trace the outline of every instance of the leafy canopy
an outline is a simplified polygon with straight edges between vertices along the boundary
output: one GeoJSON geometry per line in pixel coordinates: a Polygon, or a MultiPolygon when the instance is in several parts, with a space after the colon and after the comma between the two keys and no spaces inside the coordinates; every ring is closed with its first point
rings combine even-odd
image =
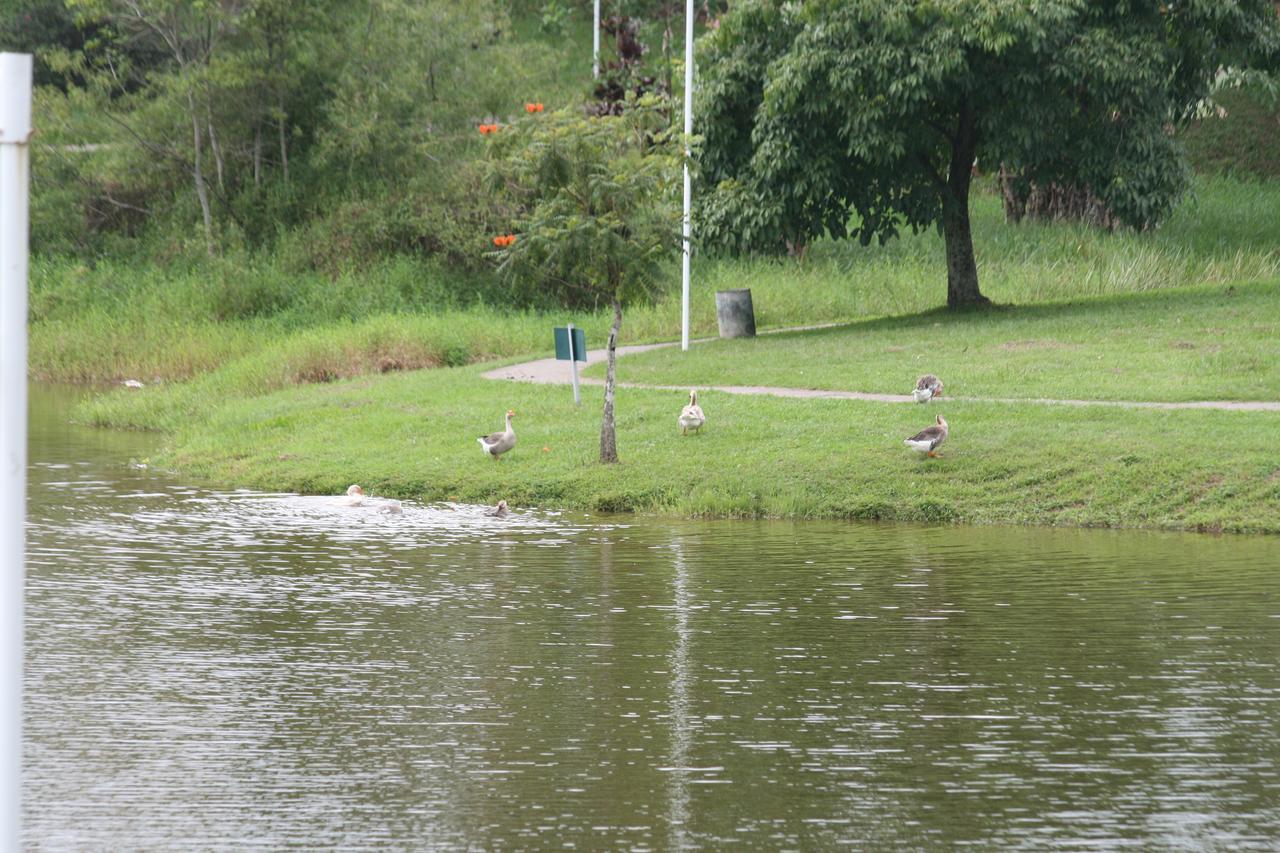
{"type": "Polygon", "coordinates": [[[1090,186],[1127,224],[1143,226],[1157,222],[1169,211],[1186,184],[1186,168],[1169,128],[1207,95],[1221,66],[1273,66],[1277,52],[1277,14],[1270,0],[817,0],[801,4],[778,0],[742,0],[700,44],[700,86],[695,114],[706,141],[700,176],[715,192],[704,197],[698,225],[706,241],[739,250],[775,251],[825,234],[887,239],[904,226],[918,229],[942,222],[947,205],[967,205],[967,182],[959,175],[976,157],[988,168],[1005,162],[1028,180],[1066,181],[1090,186]]]}

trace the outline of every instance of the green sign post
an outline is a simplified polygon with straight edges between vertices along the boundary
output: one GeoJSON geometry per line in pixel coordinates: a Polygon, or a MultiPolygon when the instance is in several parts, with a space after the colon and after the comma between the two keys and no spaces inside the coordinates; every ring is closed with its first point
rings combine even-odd
{"type": "Polygon", "coordinates": [[[587,352],[584,332],[570,323],[565,327],[554,327],[555,352],[557,360],[570,360],[573,391],[575,404],[580,404],[580,392],[577,363],[587,361],[587,352]]]}

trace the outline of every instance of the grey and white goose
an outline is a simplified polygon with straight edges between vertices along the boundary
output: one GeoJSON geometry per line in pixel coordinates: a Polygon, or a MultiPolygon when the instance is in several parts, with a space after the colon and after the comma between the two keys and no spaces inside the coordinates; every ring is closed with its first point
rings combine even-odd
{"type": "Polygon", "coordinates": [[[937,450],[947,439],[949,430],[947,421],[941,415],[937,415],[935,424],[926,428],[910,438],[904,440],[905,444],[918,452],[925,453],[930,457],[938,458],[937,450]]]}
{"type": "Polygon", "coordinates": [[[932,398],[941,396],[943,391],[943,384],[937,376],[932,374],[927,374],[918,378],[915,388],[911,394],[917,403],[929,402],[932,398]]]}
{"type": "Polygon", "coordinates": [[[506,413],[505,430],[502,432],[496,432],[477,439],[484,453],[496,460],[500,459],[501,455],[513,449],[516,443],[516,436],[511,423],[516,412],[509,409],[506,413]]]}

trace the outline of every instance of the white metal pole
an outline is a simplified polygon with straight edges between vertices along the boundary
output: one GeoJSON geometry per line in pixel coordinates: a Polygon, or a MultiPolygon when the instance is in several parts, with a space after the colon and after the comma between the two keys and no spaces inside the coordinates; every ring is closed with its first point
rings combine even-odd
{"type": "Polygon", "coordinates": [[[567,327],[568,332],[570,363],[571,361],[572,385],[575,405],[580,405],[580,392],[578,370],[575,345],[574,340],[574,326],[570,322],[567,327]]]}
{"type": "MultiPolygon", "coordinates": [[[[682,269],[682,324],[681,347],[683,351],[689,349],[690,303],[691,227],[691,179],[688,161],[690,150],[686,144],[683,178],[683,246],[682,269]]],[[[684,131],[686,138],[692,135],[693,124],[692,99],[694,72],[693,47],[694,17],[694,0],[687,0],[686,17],[684,118],[684,131]]]]}
{"type": "Polygon", "coordinates": [[[24,655],[25,517],[27,443],[27,319],[29,140],[31,134],[32,58],[29,54],[0,53],[0,851],[20,851],[21,839],[23,659],[24,655]]]}
{"type": "Polygon", "coordinates": [[[598,79],[599,75],[600,31],[600,0],[594,0],[593,17],[593,78],[598,79]]]}

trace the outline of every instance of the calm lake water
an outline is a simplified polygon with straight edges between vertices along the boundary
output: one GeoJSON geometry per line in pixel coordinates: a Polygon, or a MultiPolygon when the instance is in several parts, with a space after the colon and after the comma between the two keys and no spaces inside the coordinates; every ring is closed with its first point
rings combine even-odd
{"type": "Polygon", "coordinates": [[[486,518],[480,508],[408,505],[399,517],[342,506],[332,499],[211,491],[129,464],[149,455],[152,438],[67,426],[68,394],[33,388],[25,831],[32,849],[383,848],[782,849],[903,847],[1277,849],[1280,832],[1280,540],[1138,533],[769,522],[683,522],[519,511],[507,519],[486,518]]]}

